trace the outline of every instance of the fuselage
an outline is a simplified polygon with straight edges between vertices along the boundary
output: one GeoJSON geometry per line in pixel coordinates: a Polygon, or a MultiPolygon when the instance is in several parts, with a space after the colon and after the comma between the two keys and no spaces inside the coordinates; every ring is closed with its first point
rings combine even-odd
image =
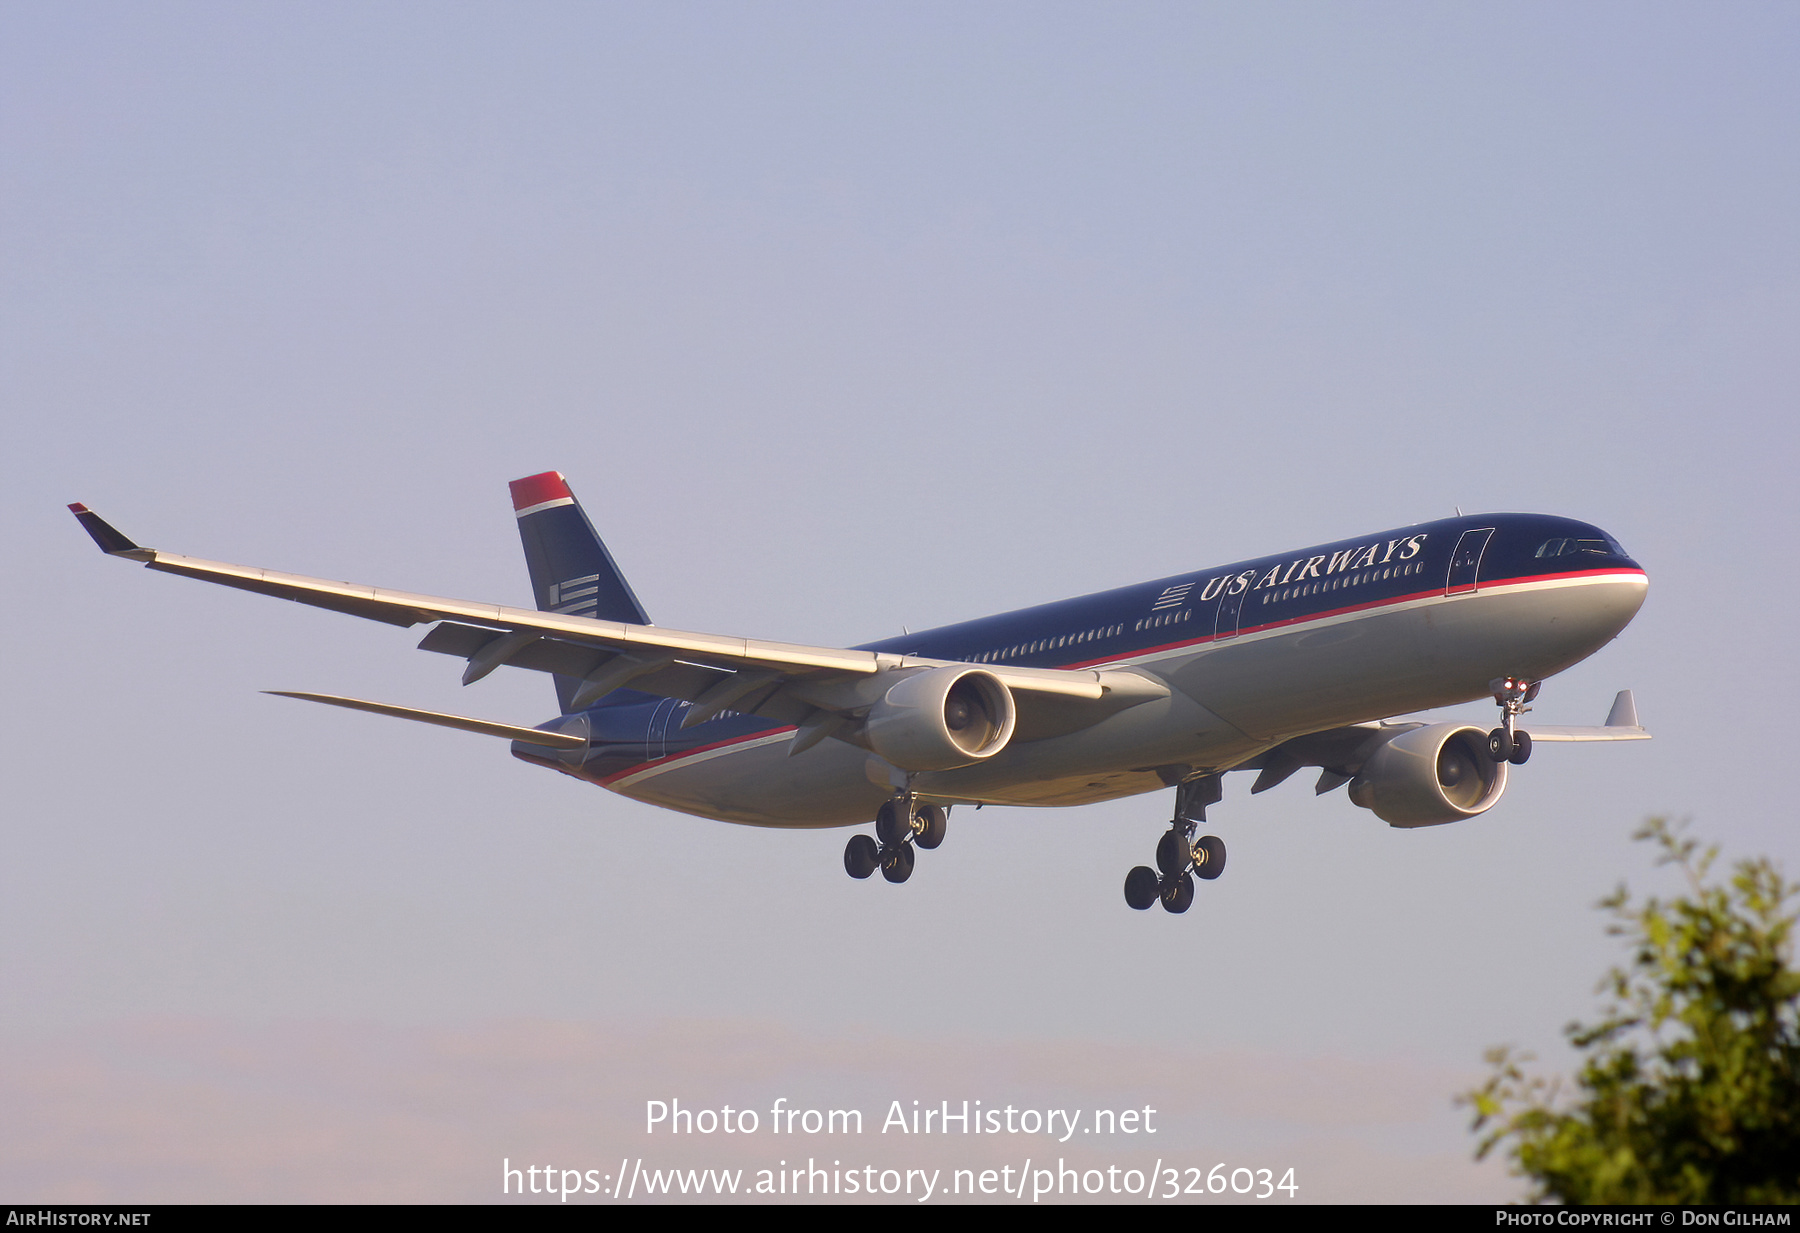
{"type": "MultiPolygon", "coordinates": [[[[1069,806],[1154,790],[1196,771],[1227,771],[1292,736],[1481,698],[1497,676],[1545,679],[1594,653],[1631,621],[1645,597],[1647,576],[1615,540],[1591,524],[1545,515],[1503,514],[1447,519],[1194,572],[866,644],[864,649],[929,660],[1044,668],[1121,668],[1152,675],[1170,686],[1168,697],[1128,708],[1094,725],[1041,707],[1001,753],[976,765],[912,776],[909,786],[927,800],[1069,806]]],[[[894,770],[865,748],[829,739],[789,758],[795,729],[751,715],[729,714],[683,730],[686,703],[622,689],[583,713],[591,744],[577,760],[529,757],[636,799],[721,820],[772,827],[863,824],[894,790],[894,770]]]]}

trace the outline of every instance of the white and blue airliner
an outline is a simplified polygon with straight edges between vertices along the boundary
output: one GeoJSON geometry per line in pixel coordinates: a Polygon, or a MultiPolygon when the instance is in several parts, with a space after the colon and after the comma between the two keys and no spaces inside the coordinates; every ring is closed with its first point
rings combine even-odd
{"type": "Polygon", "coordinates": [[[504,665],[551,674],[562,713],[535,729],[350,698],[283,691],[285,695],[511,739],[514,756],[656,805],[718,820],[767,827],[875,826],[850,838],[843,863],[852,877],[907,881],[919,848],[937,848],[954,805],[1070,806],[1174,788],[1174,814],[1149,865],[1129,871],[1124,892],[1131,907],[1186,911],[1198,879],[1218,877],[1226,858],[1222,840],[1197,833],[1227,771],[1256,771],[1253,794],[1315,767],[1319,794],[1347,784],[1349,799],[1396,828],[1472,819],[1494,805],[1536,741],[1646,740],[1627,689],[1600,727],[1551,727],[1521,722],[1542,681],[1595,653],[1627,626],[1645,599],[1647,575],[1612,536],[1588,523],[1534,513],[1460,516],[1203,570],[840,650],[655,627],[559,472],[515,480],[510,489],[537,605],[536,611],[361,586],[191,558],[139,546],[80,504],[70,507],[102,550],[165,571],[402,626],[432,624],[420,648],[466,659],[465,685],[504,665]],[[1501,708],[1495,728],[1386,719],[1487,696],[1501,708]]]}

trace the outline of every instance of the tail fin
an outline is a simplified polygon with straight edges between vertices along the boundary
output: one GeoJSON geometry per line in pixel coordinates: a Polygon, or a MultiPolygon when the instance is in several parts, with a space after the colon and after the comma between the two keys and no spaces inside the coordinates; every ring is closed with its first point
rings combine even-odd
{"type": "MultiPolygon", "coordinates": [[[[511,495],[538,609],[643,625],[652,623],[559,472],[551,471],[510,482],[511,495]]],[[[566,714],[579,680],[558,675],[555,679],[559,701],[566,714]]]]}

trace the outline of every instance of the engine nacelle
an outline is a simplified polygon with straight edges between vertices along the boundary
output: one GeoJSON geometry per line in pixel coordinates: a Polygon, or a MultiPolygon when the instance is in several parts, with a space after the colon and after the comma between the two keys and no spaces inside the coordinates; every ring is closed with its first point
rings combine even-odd
{"type": "Polygon", "coordinates": [[[1493,762],[1487,750],[1487,732],[1469,725],[1435,724],[1406,730],[1385,743],[1367,759],[1349,787],[1352,803],[1370,810],[1391,826],[1409,828],[1455,822],[1478,815],[1497,802],[1505,789],[1507,764],[1493,762]]]}
{"type": "Polygon", "coordinates": [[[993,674],[971,667],[945,666],[902,677],[868,712],[865,733],[870,748],[897,767],[910,771],[944,770],[967,765],[992,757],[1004,748],[1013,734],[1017,714],[1010,690],[993,674]]]}

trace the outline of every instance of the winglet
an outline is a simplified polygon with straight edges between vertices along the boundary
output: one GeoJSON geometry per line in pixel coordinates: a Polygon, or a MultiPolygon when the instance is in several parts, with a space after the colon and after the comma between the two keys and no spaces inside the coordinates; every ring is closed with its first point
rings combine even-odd
{"type": "Polygon", "coordinates": [[[1605,722],[1606,727],[1623,727],[1636,728],[1640,726],[1632,690],[1619,691],[1605,722]]]}
{"type": "Polygon", "coordinates": [[[72,503],[68,507],[97,545],[106,553],[140,561],[148,562],[155,559],[155,551],[139,546],[81,503],[72,503]]]}

